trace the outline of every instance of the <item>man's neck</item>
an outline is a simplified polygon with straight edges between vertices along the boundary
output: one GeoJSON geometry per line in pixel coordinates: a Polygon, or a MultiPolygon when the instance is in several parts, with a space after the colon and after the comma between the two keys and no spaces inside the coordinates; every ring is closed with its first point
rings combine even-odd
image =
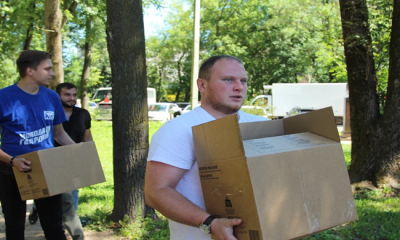
{"type": "Polygon", "coordinates": [[[67,118],[69,120],[73,112],[73,107],[67,107],[63,106],[64,111],[67,118]]]}
{"type": "Polygon", "coordinates": [[[203,105],[202,103],[201,107],[216,119],[218,119],[232,115],[239,113],[237,112],[231,114],[227,114],[220,112],[216,110],[210,106],[205,104],[203,105]]]}
{"type": "Polygon", "coordinates": [[[67,115],[67,113],[72,113],[73,111],[73,107],[67,107],[63,106],[64,111],[67,115]]]}
{"type": "Polygon", "coordinates": [[[25,78],[20,79],[20,80],[17,84],[18,87],[25,92],[33,95],[38,93],[40,85],[39,85],[35,82],[25,77],[25,78]]]}

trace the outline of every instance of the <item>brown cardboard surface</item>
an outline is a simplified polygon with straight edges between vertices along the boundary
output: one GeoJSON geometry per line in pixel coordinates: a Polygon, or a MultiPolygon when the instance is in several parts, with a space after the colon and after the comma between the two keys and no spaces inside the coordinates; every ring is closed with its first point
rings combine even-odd
{"type": "Polygon", "coordinates": [[[244,158],[244,151],[243,149],[240,131],[238,124],[238,120],[237,115],[233,115],[228,117],[207,123],[207,127],[201,127],[205,124],[197,126],[192,129],[194,134],[197,136],[194,139],[194,143],[196,147],[196,159],[200,162],[208,161],[210,158],[212,161],[216,161],[229,160],[235,158],[244,158]]]}
{"type": "Polygon", "coordinates": [[[358,220],[345,163],[340,143],[332,145],[320,145],[312,149],[304,149],[264,156],[260,156],[247,159],[261,225],[266,239],[291,239],[300,236],[304,236],[348,222],[358,220]]]}
{"type": "Polygon", "coordinates": [[[22,200],[34,199],[42,197],[51,196],[83,187],[106,181],[94,141],[77,144],[42,150],[22,155],[24,157],[32,162],[32,171],[29,173],[21,173],[14,169],[14,173],[19,186],[22,200]],[[30,181],[34,183],[35,189],[31,183],[30,188],[25,187],[28,175],[31,177],[30,181]]]}
{"type": "Polygon", "coordinates": [[[266,138],[254,139],[247,140],[243,141],[245,152],[247,158],[285,152],[299,150],[314,148],[320,146],[330,144],[337,144],[337,142],[331,140],[311,133],[305,132],[307,133],[302,133],[286,135],[266,138]]]}
{"type": "Polygon", "coordinates": [[[238,124],[236,115],[193,127],[193,134],[196,154],[205,202],[207,212],[224,217],[239,217],[243,219],[243,224],[235,230],[236,237],[240,240],[267,239],[294,239],[312,234],[357,219],[357,215],[343,154],[334,120],[332,109],[328,108],[281,120],[251,123],[238,124]]]}
{"type": "Polygon", "coordinates": [[[12,168],[17,181],[20,193],[22,200],[34,199],[46,196],[50,196],[45,176],[44,176],[42,167],[37,152],[32,152],[20,156],[30,160],[31,164],[32,171],[25,173],[18,171],[15,167],[12,168]]]}
{"type": "Polygon", "coordinates": [[[242,140],[256,139],[277,136],[284,135],[285,132],[284,127],[284,123],[282,119],[281,120],[267,121],[254,122],[246,123],[241,123],[239,124],[242,140]]]}

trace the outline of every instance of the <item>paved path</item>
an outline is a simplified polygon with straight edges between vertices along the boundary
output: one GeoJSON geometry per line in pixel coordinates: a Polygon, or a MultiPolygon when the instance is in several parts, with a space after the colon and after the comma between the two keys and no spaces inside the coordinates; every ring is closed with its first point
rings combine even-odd
{"type": "MultiPolygon", "coordinates": [[[[33,201],[28,199],[27,204],[27,210],[26,217],[27,215],[25,226],[25,240],[45,240],[45,238],[41,227],[39,221],[35,224],[30,224],[28,220],[28,216],[30,211],[32,207],[33,201]]],[[[110,230],[111,231],[101,232],[89,232],[85,231],[85,240],[108,240],[125,239],[123,238],[117,237],[112,235],[112,231],[110,230]]],[[[5,226],[4,219],[1,209],[0,211],[0,240],[2,240],[6,239],[5,236],[5,226]]],[[[71,240],[72,239],[66,231],[67,239],[71,240]]]]}

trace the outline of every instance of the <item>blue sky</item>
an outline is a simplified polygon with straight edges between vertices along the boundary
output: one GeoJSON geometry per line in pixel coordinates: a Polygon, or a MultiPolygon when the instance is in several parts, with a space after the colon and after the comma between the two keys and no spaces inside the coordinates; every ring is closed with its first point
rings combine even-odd
{"type": "MultiPolygon", "coordinates": [[[[144,9],[144,15],[143,13],[144,18],[145,36],[147,38],[151,35],[155,35],[157,28],[158,28],[164,24],[164,19],[165,19],[167,15],[169,10],[168,7],[165,7],[158,10],[153,6],[147,7],[149,8],[144,9]]],[[[164,6],[168,5],[164,4],[164,6]]]]}

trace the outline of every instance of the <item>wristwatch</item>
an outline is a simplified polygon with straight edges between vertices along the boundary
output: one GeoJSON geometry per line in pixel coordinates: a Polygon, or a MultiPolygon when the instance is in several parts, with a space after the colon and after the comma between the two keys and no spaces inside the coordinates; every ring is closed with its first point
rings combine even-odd
{"type": "Polygon", "coordinates": [[[211,234],[211,222],[216,218],[218,217],[214,215],[210,215],[204,222],[199,225],[199,227],[203,232],[207,234],[211,234]]]}

